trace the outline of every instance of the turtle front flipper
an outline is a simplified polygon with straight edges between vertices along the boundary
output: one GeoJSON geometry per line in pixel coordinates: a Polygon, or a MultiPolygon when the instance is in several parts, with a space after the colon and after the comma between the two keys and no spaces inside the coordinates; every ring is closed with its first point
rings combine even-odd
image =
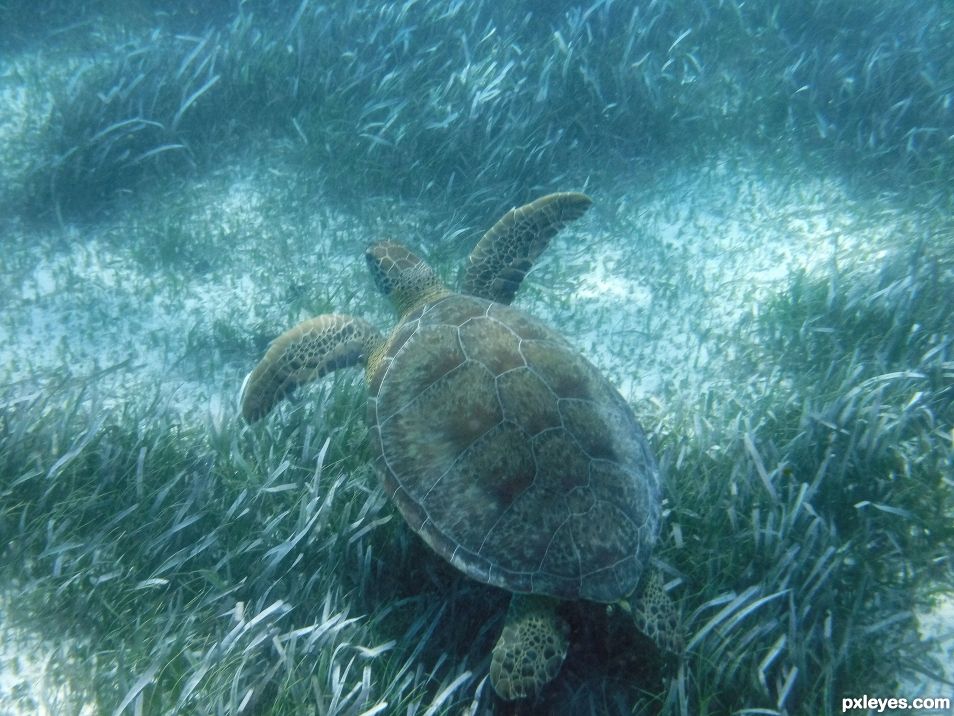
{"type": "Polygon", "coordinates": [[[676,606],[664,589],[662,573],[657,569],[650,569],[634,596],[632,604],[623,603],[631,615],[638,629],[647,636],[663,651],[672,654],[678,654],[682,651],[683,643],[676,606]]]}
{"type": "Polygon", "coordinates": [[[496,693],[505,700],[513,700],[535,695],[558,674],[565,658],[568,646],[569,626],[557,613],[557,601],[550,598],[515,594],[511,601],[503,631],[493,650],[490,671],[491,682],[496,693]]]}
{"type": "Polygon", "coordinates": [[[288,330],[273,341],[263,358],[245,380],[240,398],[242,414],[247,421],[253,422],[263,417],[295,387],[321,377],[332,371],[357,364],[365,365],[374,351],[382,342],[381,334],[363,319],[341,314],[325,314],[305,321],[288,330]]]}
{"type": "Polygon", "coordinates": [[[567,224],[583,215],[593,202],[583,193],[564,192],[549,194],[521,207],[510,210],[482,237],[468,258],[461,282],[461,292],[505,304],[511,303],[525,275],[548,244],[551,238],[567,224]]]}

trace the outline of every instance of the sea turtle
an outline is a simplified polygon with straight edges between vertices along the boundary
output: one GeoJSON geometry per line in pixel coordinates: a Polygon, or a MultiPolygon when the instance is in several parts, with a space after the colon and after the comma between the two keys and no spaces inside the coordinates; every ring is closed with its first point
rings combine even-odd
{"type": "Polygon", "coordinates": [[[495,691],[506,700],[534,695],[559,672],[567,650],[569,629],[557,610],[561,599],[623,604],[641,630],[667,651],[676,649],[675,611],[656,570],[646,569],[660,524],[660,478],[656,460],[628,404],[598,370],[551,328],[509,305],[529,268],[559,229],[588,210],[592,201],[581,193],[554,193],[506,213],[478,242],[461,274],[461,293],[452,292],[424,261],[399,244],[387,240],[368,247],[365,258],[377,286],[392,301],[400,320],[387,338],[362,318],[332,313],[307,320],[279,336],[246,379],[240,400],[244,419],[259,420],[294,387],[346,366],[366,365],[367,415],[378,475],[406,521],[432,549],[471,578],[514,592],[503,630],[491,656],[490,675],[495,691]]]}

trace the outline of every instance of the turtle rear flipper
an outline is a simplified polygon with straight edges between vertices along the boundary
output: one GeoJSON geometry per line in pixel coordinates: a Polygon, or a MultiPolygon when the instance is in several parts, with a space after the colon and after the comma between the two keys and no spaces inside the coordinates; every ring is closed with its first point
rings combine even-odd
{"type": "Polygon", "coordinates": [[[265,355],[245,380],[240,398],[242,414],[247,421],[253,422],[263,417],[295,387],[319,378],[335,370],[357,364],[366,364],[373,352],[382,342],[381,334],[363,319],[343,314],[326,314],[305,321],[288,330],[273,341],[265,355]]]}
{"type": "Polygon", "coordinates": [[[647,636],[663,651],[676,655],[682,651],[683,643],[676,606],[664,589],[662,574],[658,569],[651,569],[644,579],[645,583],[634,596],[629,610],[638,629],[647,636]]]}
{"type": "Polygon", "coordinates": [[[510,210],[482,237],[468,258],[461,282],[460,292],[510,305],[524,277],[554,235],[570,222],[582,216],[592,203],[591,199],[582,193],[564,192],[546,195],[526,205],[510,210]]]}
{"type": "Polygon", "coordinates": [[[493,650],[490,671],[491,684],[500,697],[508,701],[537,695],[544,686],[555,678],[564,661],[568,646],[569,626],[556,612],[556,600],[526,595],[515,594],[511,601],[503,631],[493,650]]]}

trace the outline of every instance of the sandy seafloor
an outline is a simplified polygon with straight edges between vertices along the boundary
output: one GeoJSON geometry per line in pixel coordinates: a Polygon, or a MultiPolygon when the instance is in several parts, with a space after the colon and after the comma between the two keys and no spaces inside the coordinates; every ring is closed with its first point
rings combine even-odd
{"type": "MultiPolygon", "coordinates": [[[[146,271],[139,243],[125,251],[117,236],[140,229],[142,208],[134,208],[95,229],[69,225],[17,241],[17,264],[29,267],[18,286],[7,286],[0,328],[0,374],[6,382],[34,384],[37,376],[71,374],[78,378],[120,365],[101,381],[100,399],[106,405],[132,394],[156,391],[174,412],[212,418],[232,410],[247,362],[235,355],[210,355],[203,345],[225,325],[241,331],[277,334],[293,319],[308,316],[309,292],[384,325],[390,318],[366,274],[361,249],[385,231],[416,246],[438,247],[441,236],[425,236],[420,207],[372,200],[369,216],[348,215],[319,195],[295,196],[295,177],[261,161],[239,161],[181,189],[181,231],[218,231],[231,255],[225,270],[212,255],[175,262],[169,271],[146,271]],[[289,233],[313,236],[315,249],[309,256],[276,246],[289,233]],[[294,199],[280,221],[273,210],[285,192],[294,199]],[[295,286],[295,300],[289,300],[287,286],[295,286]]],[[[877,270],[894,233],[907,230],[916,219],[876,198],[862,205],[835,178],[820,176],[765,176],[755,156],[715,157],[696,165],[678,167],[651,178],[641,174],[621,178],[612,195],[592,189],[595,204],[588,216],[557,238],[515,303],[552,323],[612,378],[630,402],[676,400],[715,387],[731,393],[731,386],[719,386],[722,365],[733,360],[734,338],[767,298],[784,289],[793,269],[825,273],[835,260],[841,271],[877,270]]],[[[0,713],[6,713],[17,695],[33,691],[39,703],[55,703],[58,686],[45,679],[46,666],[65,652],[33,641],[31,635],[1,628],[0,713]]],[[[954,663],[954,599],[947,599],[935,612],[919,615],[924,635],[936,637],[949,665],[954,663]]],[[[944,695],[940,685],[911,683],[910,695],[944,695]]]]}

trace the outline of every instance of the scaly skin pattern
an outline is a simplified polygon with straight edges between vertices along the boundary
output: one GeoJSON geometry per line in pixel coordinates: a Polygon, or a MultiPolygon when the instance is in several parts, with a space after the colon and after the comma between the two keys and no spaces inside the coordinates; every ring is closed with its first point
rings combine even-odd
{"type": "Polygon", "coordinates": [[[570,222],[582,216],[592,204],[590,198],[581,193],[565,192],[546,195],[526,205],[510,210],[482,237],[468,258],[461,282],[461,292],[510,305],[524,277],[554,235],[570,222]]]}
{"type": "Polygon", "coordinates": [[[503,631],[493,650],[490,671],[491,682],[496,692],[505,700],[513,700],[536,695],[540,689],[557,675],[565,658],[568,647],[569,627],[556,612],[557,601],[516,595],[511,602],[503,631]]]}
{"type": "Polygon", "coordinates": [[[451,293],[429,265],[402,245],[389,241],[382,241],[374,244],[367,249],[365,255],[368,266],[377,287],[383,294],[389,298],[402,319],[419,307],[451,293]]]}
{"type": "Polygon", "coordinates": [[[326,314],[300,323],[279,336],[270,346],[265,355],[247,378],[242,393],[241,401],[242,415],[250,423],[263,417],[281,400],[299,385],[315,380],[337,369],[357,364],[363,364],[382,342],[381,334],[363,319],[343,314],[326,314]]]}
{"type": "Polygon", "coordinates": [[[632,616],[639,631],[649,637],[664,651],[675,654],[681,652],[683,647],[682,635],[679,626],[676,606],[664,589],[662,574],[654,569],[648,572],[647,576],[636,595],[632,608],[632,616]]]}

